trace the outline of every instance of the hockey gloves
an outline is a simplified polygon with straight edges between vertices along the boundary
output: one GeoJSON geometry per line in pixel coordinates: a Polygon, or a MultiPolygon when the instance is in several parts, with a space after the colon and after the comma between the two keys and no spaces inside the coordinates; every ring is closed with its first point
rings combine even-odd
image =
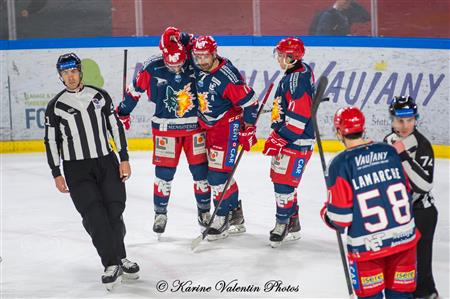
{"type": "Polygon", "coordinates": [[[120,115],[118,109],[120,107],[116,107],[115,113],[116,111],[116,113],[126,130],[129,130],[131,125],[130,115],[126,115],[124,116],[120,115]]]}
{"type": "Polygon", "coordinates": [[[276,156],[280,153],[282,149],[288,142],[280,136],[274,131],[272,131],[272,132],[267,140],[266,140],[263,152],[264,155],[271,156],[276,156]]]}
{"type": "Polygon", "coordinates": [[[255,135],[256,131],[256,127],[254,126],[247,126],[244,130],[239,133],[239,142],[242,146],[243,150],[248,151],[249,151],[254,144],[256,144],[257,140],[255,135]]]}

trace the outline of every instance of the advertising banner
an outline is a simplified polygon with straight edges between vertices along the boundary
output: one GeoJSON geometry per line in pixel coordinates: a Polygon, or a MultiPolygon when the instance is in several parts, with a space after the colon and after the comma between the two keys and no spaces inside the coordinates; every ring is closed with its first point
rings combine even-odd
{"type": "MultiPolygon", "coordinates": [[[[350,105],[360,107],[366,116],[367,137],[379,141],[390,131],[390,121],[387,106],[394,95],[409,95],[416,99],[420,113],[419,124],[420,128],[433,144],[450,144],[449,129],[449,50],[436,49],[380,48],[348,47],[307,47],[304,61],[313,67],[316,79],[323,74],[329,78],[329,85],[324,95],[331,100],[322,105],[319,112],[319,123],[324,139],[335,139],[332,124],[334,112],[340,107],[350,105]]],[[[82,48],[78,49],[44,49],[0,51],[1,63],[1,140],[34,140],[43,138],[44,116],[47,103],[64,87],[58,76],[55,66],[58,56],[68,52],[74,52],[82,59],[83,69],[83,79],[86,83],[108,90],[116,105],[121,101],[123,73],[123,48],[82,48]],[[11,85],[8,91],[8,77],[11,85]]],[[[254,88],[260,100],[271,82],[277,83],[283,75],[273,54],[273,47],[259,46],[219,46],[218,54],[231,60],[241,72],[248,84],[254,88]]],[[[153,112],[153,106],[144,94],[132,114],[131,128],[127,133],[128,138],[151,137],[150,124],[153,112]]],[[[128,57],[127,80],[129,84],[142,65],[149,57],[160,54],[158,47],[133,47],[128,49],[128,57]]],[[[273,92],[258,126],[258,138],[267,137],[270,130],[270,109],[272,104],[273,92]]]]}

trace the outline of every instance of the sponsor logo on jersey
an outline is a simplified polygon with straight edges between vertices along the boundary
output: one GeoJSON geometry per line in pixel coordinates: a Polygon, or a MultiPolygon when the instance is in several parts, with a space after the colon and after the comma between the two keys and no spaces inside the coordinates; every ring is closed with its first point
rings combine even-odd
{"type": "Polygon", "coordinates": [[[382,272],[377,274],[369,276],[362,276],[361,279],[361,283],[364,289],[373,288],[377,287],[383,284],[384,282],[384,275],[382,272]]]}
{"type": "Polygon", "coordinates": [[[394,279],[397,283],[404,284],[411,283],[415,281],[415,270],[412,270],[408,272],[395,272],[394,279]]]}
{"type": "Polygon", "coordinates": [[[202,154],[206,153],[205,142],[205,133],[201,132],[203,133],[194,134],[193,137],[193,154],[196,155],[202,154]]]}
{"type": "Polygon", "coordinates": [[[237,155],[238,143],[239,134],[240,128],[240,122],[241,121],[237,120],[229,124],[229,134],[230,138],[228,143],[228,147],[225,164],[226,166],[231,167],[233,166],[237,155]]]}
{"type": "Polygon", "coordinates": [[[351,260],[349,262],[349,266],[350,278],[354,289],[357,290],[360,288],[359,281],[357,265],[357,263],[351,260]]]}
{"type": "Polygon", "coordinates": [[[294,177],[301,177],[303,169],[305,163],[305,159],[303,158],[297,158],[294,163],[294,164],[291,175],[294,177]]]}
{"type": "Polygon", "coordinates": [[[170,86],[167,87],[166,92],[166,97],[163,101],[166,109],[170,112],[175,112],[176,117],[181,118],[188,112],[194,108],[193,99],[193,95],[191,92],[191,86],[190,88],[191,83],[187,83],[181,90],[176,91],[170,86]]]}
{"type": "Polygon", "coordinates": [[[274,172],[280,174],[286,174],[287,172],[288,167],[290,159],[290,156],[282,154],[275,156],[272,158],[271,167],[274,172]]]}
{"type": "Polygon", "coordinates": [[[154,144],[155,152],[155,156],[162,157],[171,158],[175,158],[175,138],[171,137],[169,137],[155,136],[155,146],[154,144]]]}
{"type": "Polygon", "coordinates": [[[355,159],[356,164],[358,168],[362,167],[366,165],[374,166],[375,165],[384,163],[389,162],[386,160],[388,153],[386,152],[370,152],[369,154],[361,155],[356,156],[355,159]]]}
{"type": "Polygon", "coordinates": [[[224,152],[222,151],[210,149],[209,151],[208,160],[208,166],[213,168],[222,169],[223,167],[222,168],[224,157],[224,152]]]}

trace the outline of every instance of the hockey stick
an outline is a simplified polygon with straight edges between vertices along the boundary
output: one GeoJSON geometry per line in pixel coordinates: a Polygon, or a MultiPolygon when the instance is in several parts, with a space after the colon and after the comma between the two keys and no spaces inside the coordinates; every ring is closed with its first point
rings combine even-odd
{"type": "MultiPolygon", "coordinates": [[[[241,149],[231,172],[226,182],[218,202],[212,215],[205,229],[202,234],[192,241],[191,246],[191,250],[195,250],[195,249],[207,235],[210,228],[215,217],[226,192],[231,183],[234,174],[245,150],[241,149]]],[[[269,96],[274,85],[275,84],[271,83],[264,97],[260,107],[257,113],[255,125],[257,123],[260,115],[266,103],[269,96]]]]}
{"type": "Polygon", "coordinates": [[[124,97],[126,89],[127,71],[127,49],[124,49],[124,57],[123,74],[123,88],[122,97],[124,97]]]}
{"type": "MultiPolygon", "coordinates": [[[[327,168],[322,145],[320,135],[319,128],[317,122],[317,113],[320,103],[324,101],[328,101],[330,98],[322,98],[329,80],[323,76],[319,78],[317,85],[316,92],[312,106],[312,112],[311,114],[319,152],[323,173],[325,180],[326,178],[327,168]]],[[[336,237],[337,237],[340,254],[344,270],[348,291],[350,298],[353,298],[353,289],[352,287],[347,263],[341,235],[337,230],[336,233],[336,237]]]]}

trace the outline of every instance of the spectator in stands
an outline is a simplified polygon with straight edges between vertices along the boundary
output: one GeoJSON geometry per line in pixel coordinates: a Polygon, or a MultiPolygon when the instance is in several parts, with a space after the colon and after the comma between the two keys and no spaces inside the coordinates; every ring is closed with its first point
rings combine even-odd
{"type": "Polygon", "coordinates": [[[333,36],[346,35],[351,35],[351,27],[353,23],[363,23],[370,20],[370,16],[367,10],[353,0],[336,0],[333,6],[316,14],[310,26],[309,33],[311,35],[329,35],[333,36]]]}

